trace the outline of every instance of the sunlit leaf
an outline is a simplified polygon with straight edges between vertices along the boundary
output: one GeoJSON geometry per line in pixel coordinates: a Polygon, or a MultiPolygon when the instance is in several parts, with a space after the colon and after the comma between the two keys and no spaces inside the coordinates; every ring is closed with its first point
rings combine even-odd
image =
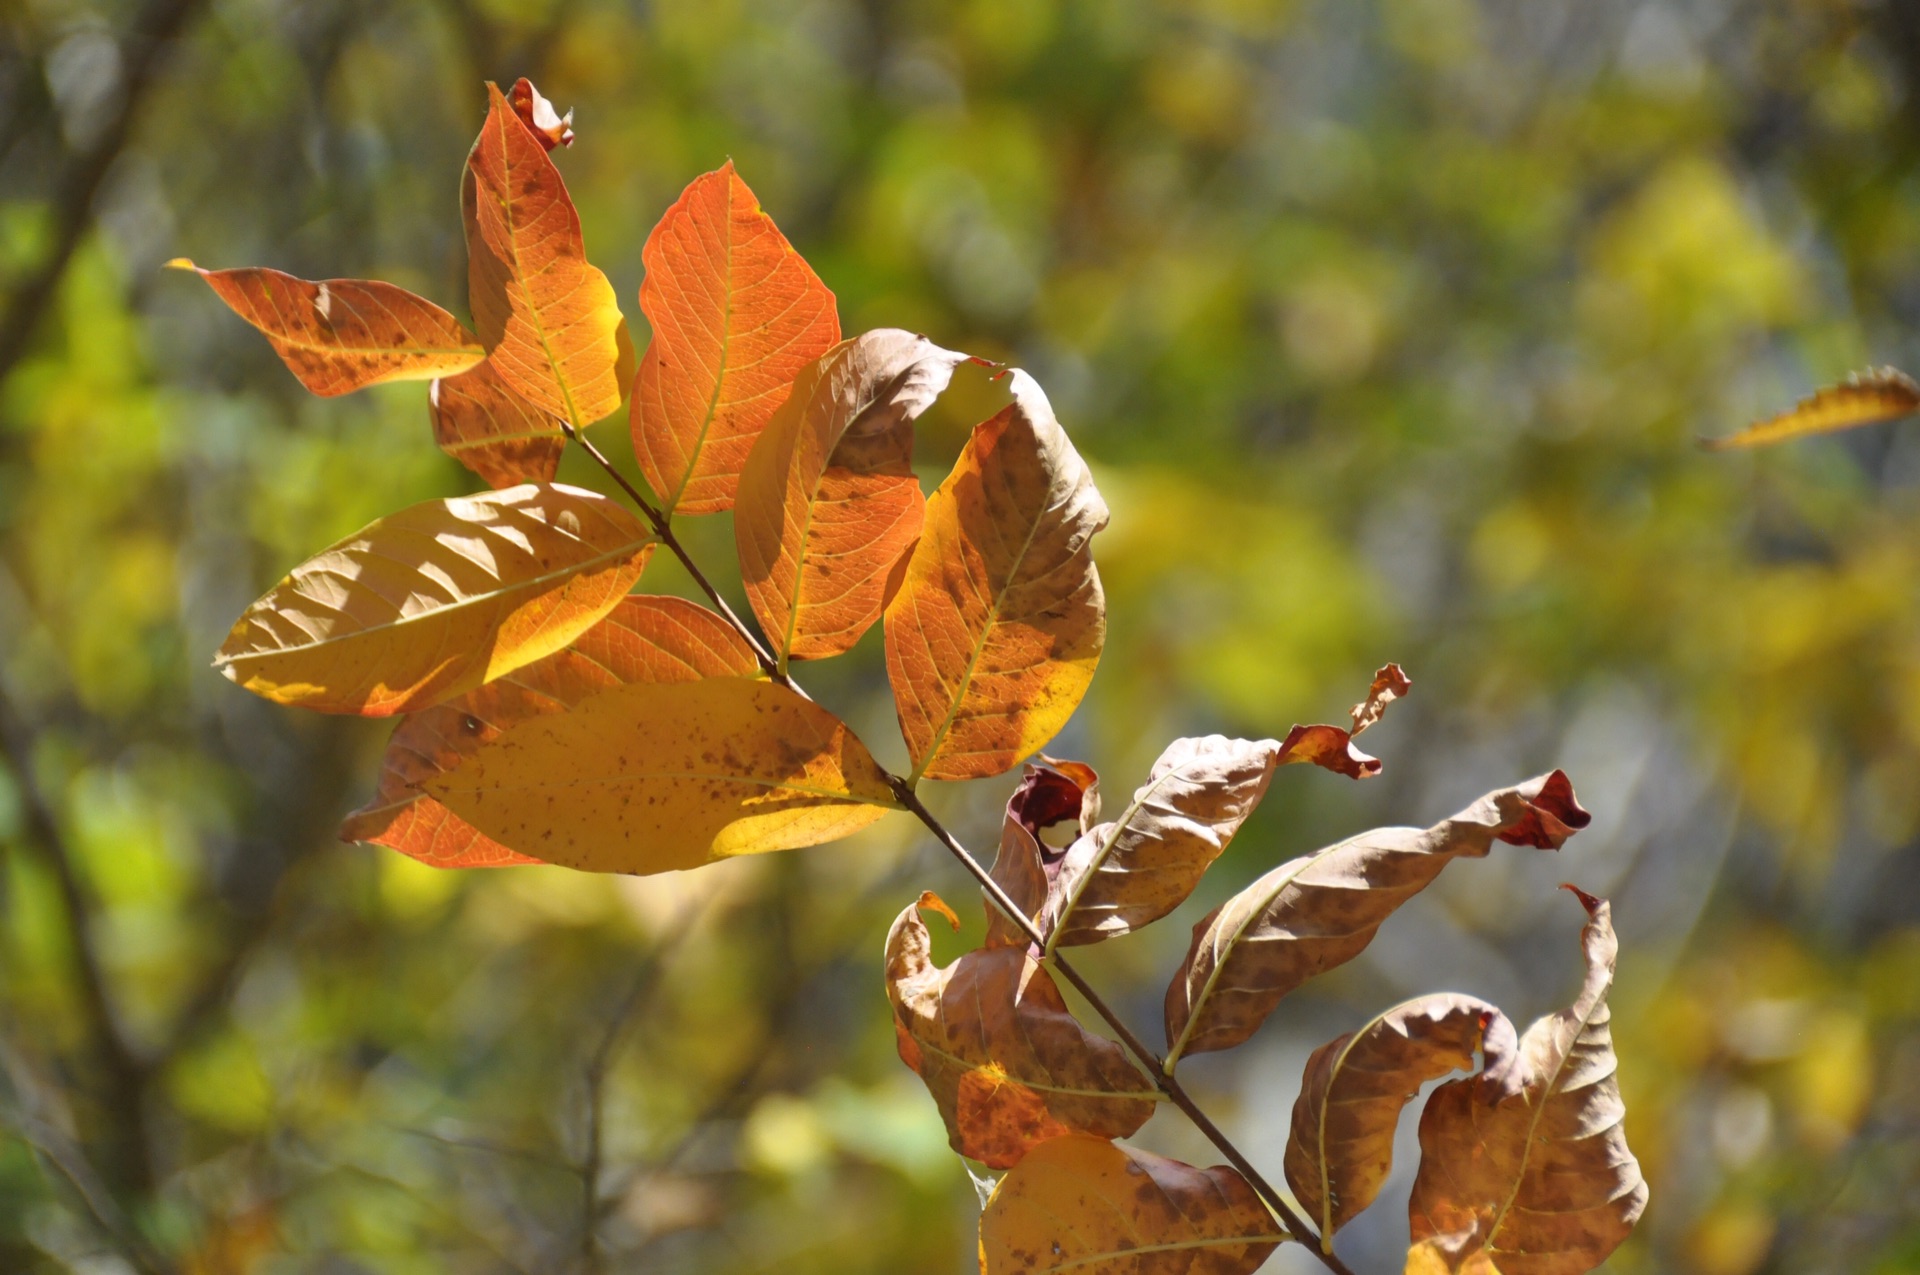
{"type": "Polygon", "coordinates": [[[1920,410],[1920,383],[1896,369],[1885,367],[1851,375],[1843,382],[1818,390],[1786,412],[1761,420],[1730,436],[1701,440],[1701,445],[1711,451],[1758,447],[1792,439],[1894,420],[1920,410]]]}
{"type": "Polygon", "coordinates": [[[1327,1245],[1338,1230],[1374,1201],[1391,1168],[1393,1144],[1400,1112],[1425,1083],[1458,1069],[1471,1069],[1475,1050],[1484,1051],[1487,1070],[1496,1070],[1510,1059],[1516,1046],[1513,1027],[1497,1007],[1457,994],[1438,994],[1406,1002],[1316,1049],[1308,1059],[1293,1114],[1284,1165],[1288,1183],[1327,1245]]]}
{"type": "Polygon", "coordinates": [[[469,261],[469,299],[474,321],[496,373],[517,393],[542,410],[583,428],[617,410],[623,393],[616,374],[621,317],[615,295],[604,274],[587,262],[578,215],[543,140],[524,122],[495,85],[488,84],[489,114],[467,161],[461,192],[469,261]]]}
{"type": "Polygon", "coordinates": [[[1590,917],[1581,937],[1587,976],[1572,1007],[1536,1021],[1522,1036],[1512,1065],[1440,1086],[1429,1098],[1420,1125],[1421,1162],[1409,1209],[1413,1240],[1467,1236],[1466,1244],[1451,1243],[1444,1270],[1467,1269],[1466,1260],[1482,1253],[1502,1275],[1561,1275],[1595,1269],[1627,1237],[1645,1206],[1648,1190],[1637,1161],[1626,1146],[1607,1002],[1618,948],[1607,902],[1575,890],[1590,917]]]}
{"type": "Polygon", "coordinates": [[[435,380],[429,388],[429,406],[435,442],[447,453],[498,490],[528,481],[550,482],[556,474],[566,441],[556,418],[525,400],[502,381],[488,361],[452,378],[435,380]]]}
{"type": "Polygon", "coordinates": [[[598,622],[635,584],[653,547],[648,530],[618,504],[593,492],[556,484],[528,484],[503,491],[422,503],[371,524],[299,566],[243,614],[220,649],[214,665],[232,681],[269,699],[323,711],[381,717],[428,707],[557,651],[598,622]]]}
{"type": "Polygon", "coordinates": [[[1021,947],[997,946],[969,952],[943,970],[931,964],[929,936],[916,904],[903,911],[892,927],[886,946],[887,989],[895,1014],[897,1044],[903,1061],[923,1078],[946,1123],[951,1147],[958,1153],[996,1168],[1012,1167],[1038,1142],[1075,1131],[1111,1138],[1132,1134],[1154,1113],[1153,1087],[1115,1043],[1087,1032],[1074,1019],[1047,972],[1021,947]]]}
{"type": "Polygon", "coordinates": [[[508,92],[507,97],[514,111],[549,152],[557,147],[570,147],[575,139],[572,127],[573,113],[570,109],[563,118],[527,77],[518,78],[508,92]]]}
{"type": "Polygon", "coordinates": [[[834,296],[783,236],[730,163],[693,181],[653,229],[645,246],[640,308],[652,326],[653,338],[640,362],[630,410],[633,445],[642,470],[669,512],[704,514],[730,509],[750,448],[803,367],[831,348],[841,336],[834,296]]]}
{"type": "Polygon", "coordinates": [[[306,389],[321,396],[336,396],[382,382],[430,379],[458,374],[480,363],[486,356],[481,343],[444,309],[395,285],[377,281],[343,279],[308,281],[269,268],[202,269],[186,258],[175,258],[168,266],[197,273],[234,312],[266,336],[271,346],[306,389]]]}
{"type": "Polygon", "coordinates": [[[1166,992],[1165,1015],[1170,1064],[1186,1054],[1229,1048],[1247,1040],[1284,997],[1309,979],[1356,957],[1391,913],[1433,881],[1452,859],[1485,857],[1495,841],[1554,849],[1590,821],[1563,772],[1555,771],[1524,784],[1490,793],[1456,816],[1429,829],[1391,828],[1375,830],[1279,866],[1195,924],[1189,953],[1166,992]]]}
{"type": "Polygon", "coordinates": [[[476,867],[537,862],[489,839],[419,788],[425,781],[450,770],[522,719],[563,712],[589,695],[627,682],[682,682],[714,677],[753,676],[759,671],[752,649],[721,616],[681,598],[629,594],[600,622],[566,648],[448,702],[405,717],[388,744],[375,797],[345,821],[340,837],[383,844],[437,867],[476,867]]]}
{"type": "Polygon", "coordinates": [[[920,535],[925,500],[911,465],[914,421],[946,387],[956,366],[967,358],[899,329],[879,329],[841,343],[801,371],[790,395],[760,433],[742,473],[735,505],[735,529],[744,585],[757,617],[781,660],[821,658],[847,651],[880,616],[894,569],[920,535]]]}
{"type": "Polygon", "coordinates": [[[924,530],[885,617],[887,667],[915,778],[966,779],[1001,774],[1045,744],[1068,720],[1091,680],[1105,637],[1104,599],[1091,551],[1091,538],[1107,524],[1108,510],[1037,383],[1017,370],[1012,374],[1013,404],[976,428],[950,474],[928,503],[924,530]]]}
{"type": "Polygon", "coordinates": [[[1411,682],[1397,664],[1390,663],[1378,671],[1366,697],[1351,710],[1351,723],[1348,729],[1330,725],[1295,725],[1281,744],[1279,764],[1308,763],[1357,779],[1372,777],[1380,773],[1383,763],[1355,747],[1352,740],[1380,720],[1389,704],[1408,693],[1411,682]]]}
{"type": "Polygon", "coordinates": [[[644,874],[695,867],[721,858],[812,845],[842,837],[873,822],[895,804],[892,789],[864,746],[834,715],[782,686],[744,678],[718,678],[684,683],[634,683],[592,695],[565,713],[522,721],[450,772],[425,782],[427,791],[486,836],[518,852],[582,870],[644,874]]]}
{"type": "Polygon", "coordinates": [[[1130,932],[1164,916],[1185,900],[1264,795],[1281,748],[1274,740],[1251,741],[1209,736],[1177,740],[1167,748],[1117,819],[1089,830],[1071,845],[1061,864],[1045,927],[1053,946],[1084,944],[1130,932]]]}
{"type": "Polygon", "coordinates": [[[1144,1151],[1084,1135],[1052,1139],[1033,1148],[999,1183],[980,1218],[981,1275],[1072,1270],[1077,1275],[1245,1275],[1259,1267],[1284,1235],[1240,1173],[1224,1166],[1203,1170],[1144,1151]]]}

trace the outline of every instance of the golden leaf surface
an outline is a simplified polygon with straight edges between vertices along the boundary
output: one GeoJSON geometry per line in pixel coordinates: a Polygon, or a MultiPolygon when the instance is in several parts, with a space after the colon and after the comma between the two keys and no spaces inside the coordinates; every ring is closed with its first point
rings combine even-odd
{"type": "Polygon", "coordinates": [[[629,412],[633,444],[640,467],[669,513],[707,514],[732,508],[742,469],[761,430],[786,397],[796,375],[840,340],[835,298],[781,233],[729,163],[694,180],[651,232],[642,254],[646,270],[638,301],[654,332],[639,367],[629,412]]]}
{"type": "Polygon", "coordinates": [[[1509,1062],[1516,1046],[1513,1027],[1497,1007],[1466,995],[1437,994],[1406,1002],[1380,1014],[1356,1032],[1346,1033],[1315,1050],[1306,1063],[1300,1094],[1294,1106],[1284,1163],[1287,1179],[1303,1209],[1314,1221],[1329,1252],[1333,1234],[1374,1201],[1389,1173],[1399,1113],[1427,1082],[1455,1070],[1471,1070],[1475,1050],[1483,1051],[1489,1072],[1509,1062]]]}
{"type": "Polygon", "coordinates": [[[922,1077],[940,1110],[954,1151],[995,1168],[1010,1168],[1039,1142],[1076,1131],[1108,1138],[1132,1135],[1154,1112],[1155,1090],[1116,1043],[1085,1031],[1073,1017],[1048,973],[1022,947],[992,946],[969,952],[944,969],[931,964],[929,935],[916,903],[901,912],[888,935],[885,964],[888,996],[894,1010],[897,1042],[902,1060],[922,1077]]]}
{"type": "Polygon", "coordinates": [[[1448,1236],[1445,1270],[1471,1269],[1470,1260],[1483,1257],[1503,1275],[1574,1275],[1594,1269],[1627,1238],[1647,1203],[1648,1187],[1626,1142],[1607,1002],[1618,949],[1607,902],[1574,890],[1590,916],[1581,934],[1586,976],[1573,1006],[1535,1022],[1522,1036],[1511,1066],[1442,1085],[1429,1097],[1420,1125],[1421,1162],[1408,1211],[1415,1243],[1448,1236]]]}
{"type": "Polygon", "coordinates": [[[522,719],[564,712],[589,695],[629,682],[682,682],[714,677],[753,676],[760,671],[751,648],[718,614],[676,596],[628,595],[600,622],[567,647],[447,702],[405,717],[389,740],[375,797],[343,823],[341,838],[383,844],[438,868],[465,868],[541,862],[494,842],[422,790],[424,781],[451,770],[522,719]]]}
{"type": "Polygon", "coordinates": [[[1285,1236],[1240,1173],[1224,1165],[1205,1170],[1099,1138],[1075,1134],[1036,1145],[997,1185],[980,1219],[981,1275],[1072,1270],[1077,1275],[1244,1275],[1257,1269],[1285,1236]]]}
{"type": "Polygon", "coordinates": [[[426,791],[491,840],[546,862],[592,871],[644,874],[698,867],[722,858],[818,844],[848,835],[895,807],[892,789],[863,744],[833,714],[783,687],[763,680],[729,677],[677,683],[632,683],[592,695],[565,713],[522,721],[453,770],[425,782],[426,791]]]}
{"type": "Polygon", "coordinates": [[[1229,739],[1218,735],[1175,740],[1156,762],[1145,785],[1136,791],[1118,819],[1084,832],[1066,851],[1050,898],[1046,923],[1050,947],[1086,944],[1127,933],[1168,914],[1186,899],[1264,795],[1281,751],[1278,741],[1229,739]]]}
{"type": "Polygon", "coordinates": [[[879,619],[894,569],[920,536],[925,501],[912,467],[913,423],[948,385],[955,367],[967,358],[899,329],[879,329],[841,343],[801,371],[789,396],[762,430],[742,472],[735,507],[736,539],[746,594],[779,659],[818,659],[846,652],[879,619]]]}
{"type": "Polygon", "coordinates": [[[1106,636],[1104,599],[1091,551],[1091,538],[1108,523],[1108,509],[1037,384],[1023,372],[1014,371],[1013,404],[975,428],[952,471],[928,502],[923,533],[885,615],[887,665],[914,778],[969,779],[1001,774],[1044,745],[1066,723],[1091,681],[1106,636]]]}
{"type": "Polygon", "coordinates": [[[479,340],[444,309],[395,285],[377,281],[342,279],[309,281],[269,268],[202,269],[186,258],[175,258],[168,266],[197,273],[237,315],[263,333],[287,367],[311,393],[333,397],[379,383],[453,376],[477,365],[487,356],[479,340]]]}
{"type": "Polygon", "coordinates": [[[1844,381],[1818,390],[1787,411],[1752,424],[1730,436],[1700,440],[1705,449],[1714,451],[1753,448],[1793,439],[1895,420],[1920,410],[1920,383],[1899,370],[1885,367],[1851,375],[1844,381]]]}
{"type": "Polygon", "coordinates": [[[555,418],[514,392],[487,361],[458,376],[435,380],[429,388],[429,408],[435,442],[445,452],[497,490],[527,482],[552,482],[567,441],[555,418]]]}
{"type": "Polygon", "coordinates": [[[586,261],[579,217],[545,144],[492,83],[488,83],[489,115],[467,160],[461,194],[469,261],[469,301],[474,321],[495,371],[515,392],[541,410],[583,428],[617,410],[623,393],[618,377],[620,312],[614,292],[603,273],[586,261]]]}
{"type": "Polygon", "coordinates": [[[1555,771],[1523,784],[1490,793],[1456,816],[1429,829],[1391,828],[1374,830],[1274,868],[1195,925],[1188,955],[1169,986],[1164,1005],[1170,1065],[1186,1054],[1230,1048],[1251,1036],[1279,1001],[1309,979],[1358,956],[1390,914],[1433,881],[1453,859],[1485,857],[1495,841],[1554,849],[1590,821],[1563,772],[1555,771]]]}
{"type": "Polygon", "coordinates": [[[503,491],[425,502],[376,521],[299,566],[240,616],[215,659],[215,668],[244,688],[278,702],[329,712],[381,716],[420,710],[558,651],[601,620],[636,583],[652,549],[651,533],[632,514],[595,492],[554,484],[528,484],[503,491]]]}

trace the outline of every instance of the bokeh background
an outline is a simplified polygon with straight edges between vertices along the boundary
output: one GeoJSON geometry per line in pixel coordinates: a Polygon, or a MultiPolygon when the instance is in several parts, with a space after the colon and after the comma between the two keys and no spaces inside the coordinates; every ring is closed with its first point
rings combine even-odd
{"type": "MultiPolygon", "coordinates": [[[[1094,469],[1115,516],[1098,543],[1112,634],[1094,690],[1054,751],[1090,761],[1124,795],[1176,734],[1280,735],[1295,721],[1339,721],[1381,661],[1403,661],[1417,686],[1366,741],[1388,766],[1363,785],[1294,767],[1180,914],[1085,961],[1150,1037],[1191,921],[1267,866],[1375,824],[1435,822],[1487,789],[1564,765],[1596,821],[1559,856],[1512,850],[1454,868],[1351,965],[1291,999],[1250,1045],[1186,1069],[1222,1122],[1275,1177],[1304,1054],[1399,998],[1442,988],[1488,995],[1524,1024],[1576,987],[1580,912],[1559,880],[1612,896],[1625,945],[1615,999],[1630,1138],[1654,1187],[1645,1222],[1608,1271],[1718,1274],[1920,1271],[1920,430],[1896,425],[1739,456],[1693,446],[1869,362],[1920,368],[1920,10],[1898,0],[412,0],[5,0],[0,29],[0,1271],[245,1273],[960,1272],[971,1268],[977,1191],[893,1046],[877,960],[889,918],[927,886],[979,920],[960,872],[903,816],[837,846],[638,881],[538,869],[446,874],[334,838],[339,815],[366,797],[387,726],[309,716],[251,699],[207,667],[231,619],[291,564],[390,509],[477,485],[431,446],[422,385],[309,400],[259,339],[166,258],[395,280],[465,312],[457,178],[492,79],[531,74],[580,132],[560,163],[631,320],[645,233],[687,180],[730,157],[839,297],[847,330],[896,325],[1033,370],[1094,469]]],[[[853,655],[805,672],[886,761],[900,756],[875,633],[853,655]]],[[[1340,1242],[1361,1271],[1399,1271],[1412,1119],[1391,1188],[1340,1242]]],[[[924,423],[919,457],[936,482],[992,391],[968,381],[924,423]]],[[[937,804],[972,845],[990,847],[1011,779],[941,789],[937,804]]],[[[1141,1141],[1206,1164],[1210,1148],[1165,1114],[1141,1141]]],[[[709,519],[690,534],[724,578],[731,532],[709,519]]],[[[623,417],[594,432],[624,456],[623,417]]],[[[642,587],[686,590],[665,564],[642,587]]],[[[1296,1249],[1268,1269],[1315,1270],[1296,1249]]]]}

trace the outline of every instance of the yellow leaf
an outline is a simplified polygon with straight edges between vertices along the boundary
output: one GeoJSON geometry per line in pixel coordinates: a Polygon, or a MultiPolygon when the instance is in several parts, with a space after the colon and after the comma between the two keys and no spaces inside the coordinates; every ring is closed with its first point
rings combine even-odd
{"type": "Polygon", "coordinates": [[[604,274],[586,261],[579,218],[546,145],[491,82],[489,116],[468,158],[461,191],[469,260],[469,299],[474,321],[496,371],[513,390],[540,409],[583,428],[617,410],[623,393],[616,374],[621,316],[615,295],[604,274]]]}
{"type": "Polygon", "coordinates": [[[979,1221],[982,1275],[1072,1270],[1077,1275],[1144,1275],[1148,1272],[1184,1275],[1244,1275],[1257,1269],[1284,1235],[1240,1173],[1222,1165],[1206,1170],[1097,1138],[1077,1134],[1044,1142],[1029,1151],[997,1186],[979,1221]]]}
{"type": "Polygon", "coordinates": [[[330,712],[382,716],[423,709],[557,651],[598,622],[636,582],[652,549],[650,534],[631,514],[598,493],[554,484],[529,484],[499,492],[421,503],[372,524],[299,566],[243,614],[220,649],[214,665],[233,682],[274,701],[330,712]]]}
{"type": "Polygon", "coordinates": [[[310,392],[330,397],[387,381],[422,380],[458,374],[480,363],[486,355],[479,341],[444,309],[395,285],[377,281],[339,279],[311,282],[266,267],[206,271],[185,258],[175,258],[167,266],[197,272],[239,316],[267,336],[276,353],[310,392]]]}
{"type": "Polygon", "coordinates": [[[1920,410],[1920,384],[1896,369],[1885,367],[1851,375],[1846,381],[1820,389],[1788,411],[1753,424],[1735,434],[1722,438],[1701,440],[1702,447],[1714,451],[1763,446],[1787,440],[1894,420],[1920,410]]]}
{"type": "Polygon", "coordinates": [[[968,779],[1001,774],[1046,743],[1066,723],[1089,685],[1105,639],[1104,599],[1089,542],[1107,524],[1108,510],[1036,382],[1016,370],[1012,405],[976,428],[952,471],[928,503],[924,530],[885,616],[887,666],[915,778],[968,779]]]}
{"type": "Polygon", "coordinates": [[[884,775],[860,741],[832,714],[782,686],[739,677],[681,683],[634,683],[584,699],[568,713],[523,721],[453,771],[426,782],[427,791],[486,836],[518,852],[582,870],[644,874],[695,867],[726,857],[813,845],[845,836],[879,818],[896,801],[884,775]]]}

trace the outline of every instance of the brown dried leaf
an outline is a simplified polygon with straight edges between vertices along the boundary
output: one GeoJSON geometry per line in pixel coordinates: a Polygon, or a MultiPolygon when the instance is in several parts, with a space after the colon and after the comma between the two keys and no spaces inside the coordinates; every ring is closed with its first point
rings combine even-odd
{"type": "Polygon", "coordinates": [[[1333,1234],[1374,1201],[1391,1168],[1393,1144],[1400,1113],[1424,1083],[1457,1069],[1471,1069],[1475,1049],[1484,1051],[1486,1071],[1496,1070],[1510,1058],[1516,1046],[1514,1029],[1497,1007],[1468,996],[1440,993],[1403,1003],[1315,1050],[1306,1064],[1301,1091],[1294,1107],[1285,1160],[1286,1176],[1304,1210],[1315,1222],[1329,1252],[1333,1234]]]}
{"type": "Polygon", "coordinates": [[[922,337],[896,329],[878,329],[840,343],[800,371],[786,400],[766,424],[746,461],[735,500],[735,531],[744,587],[780,661],[834,656],[850,649],[880,616],[896,566],[919,538],[925,501],[912,466],[913,423],[947,387],[955,368],[969,356],[938,348],[922,337]]]}
{"type": "MultiPolygon", "coordinates": [[[[991,875],[1037,927],[1041,923],[1051,884],[1059,870],[1064,851],[1053,839],[1062,824],[1083,835],[1099,816],[1098,776],[1084,763],[1043,758],[1026,766],[1024,777],[1007,803],[1001,842],[991,875]]],[[[1032,941],[1024,929],[1006,916],[988,899],[987,946],[1026,946],[1032,941]]]]}
{"type": "Polygon", "coordinates": [[[1175,740],[1164,752],[1118,819],[1085,832],[1066,852],[1046,915],[1050,946],[1088,944],[1127,933],[1165,916],[1185,900],[1264,795],[1281,752],[1277,741],[1229,739],[1218,735],[1175,740]]]}
{"type": "Polygon", "coordinates": [[[540,862],[489,839],[422,790],[420,784],[452,769],[520,720],[563,712],[591,694],[628,682],[681,682],[713,677],[754,676],[759,670],[752,650],[724,618],[694,603],[675,597],[629,594],[600,622],[566,648],[441,705],[407,715],[389,740],[375,797],[343,823],[341,838],[386,845],[431,865],[446,868],[481,867],[540,862]]]}
{"type": "Polygon", "coordinates": [[[944,1118],[954,1151],[999,1169],[1015,1165],[1035,1143],[1076,1131],[1114,1138],[1133,1134],[1154,1112],[1154,1089],[1117,1044],[1085,1031],[1072,1016],[1048,974],[1022,948],[1005,946],[970,951],[944,970],[931,965],[929,935],[918,913],[922,905],[946,908],[936,897],[925,896],[898,916],[886,943],[886,977],[901,1058],[924,1079],[944,1118]]]}
{"type": "Polygon", "coordinates": [[[1618,949],[1607,902],[1574,890],[1590,916],[1581,936],[1587,976],[1572,1007],[1536,1021],[1522,1037],[1512,1065],[1441,1086],[1428,1100],[1420,1125],[1422,1160],[1409,1208],[1413,1240],[1471,1234],[1471,1244],[1448,1256],[1447,1270],[1472,1269],[1467,1259],[1484,1257],[1504,1275],[1575,1275],[1595,1268],[1626,1239],[1644,1208],[1649,1192],[1637,1162],[1626,1145],[1607,1001],[1618,949]]]}
{"type": "Polygon", "coordinates": [[[1260,1267],[1284,1235],[1240,1173],[1221,1165],[1205,1171],[1137,1149],[1082,1135],[1048,1140],[1031,1150],[997,1186],[980,1219],[981,1275],[1072,1270],[1077,1275],[1246,1275],[1260,1267]]]}
{"type": "Polygon", "coordinates": [[[1492,792],[1456,816],[1429,829],[1395,828],[1377,829],[1277,867],[1195,925],[1188,956],[1168,989],[1164,1009],[1171,1065],[1183,1055],[1232,1047],[1249,1038],[1281,999],[1312,977],[1354,958],[1393,911],[1432,882],[1452,859],[1484,857],[1495,841],[1554,849],[1591,819],[1577,803],[1565,774],[1555,771],[1518,786],[1492,792]]]}
{"type": "Polygon", "coordinates": [[[1370,778],[1380,773],[1383,763],[1354,746],[1352,739],[1380,720],[1388,705],[1408,692],[1411,682],[1397,664],[1389,663],[1379,670],[1364,700],[1352,708],[1350,729],[1327,725],[1295,725],[1280,746],[1279,764],[1310,763],[1355,779],[1370,778]]]}
{"type": "Polygon", "coordinates": [[[567,441],[556,419],[519,396],[497,374],[487,361],[460,375],[433,381],[428,394],[434,439],[441,449],[498,490],[528,481],[547,482],[554,478],[567,441]]]}
{"type": "Polygon", "coordinates": [[[1894,368],[1884,367],[1850,375],[1846,381],[1820,389],[1788,411],[1753,424],[1731,436],[1701,440],[1701,447],[1713,451],[1758,447],[1797,438],[1894,420],[1920,410],[1920,383],[1894,368]]]}
{"type": "Polygon", "coordinates": [[[1410,689],[1411,681],[1397,663],[1388,663],[1377,672],[1366,697],[1351,710],[1352,725],[1351,734],[1357,736],[1380,720],[1389,704],[1406,695],[1410,689]]]}

